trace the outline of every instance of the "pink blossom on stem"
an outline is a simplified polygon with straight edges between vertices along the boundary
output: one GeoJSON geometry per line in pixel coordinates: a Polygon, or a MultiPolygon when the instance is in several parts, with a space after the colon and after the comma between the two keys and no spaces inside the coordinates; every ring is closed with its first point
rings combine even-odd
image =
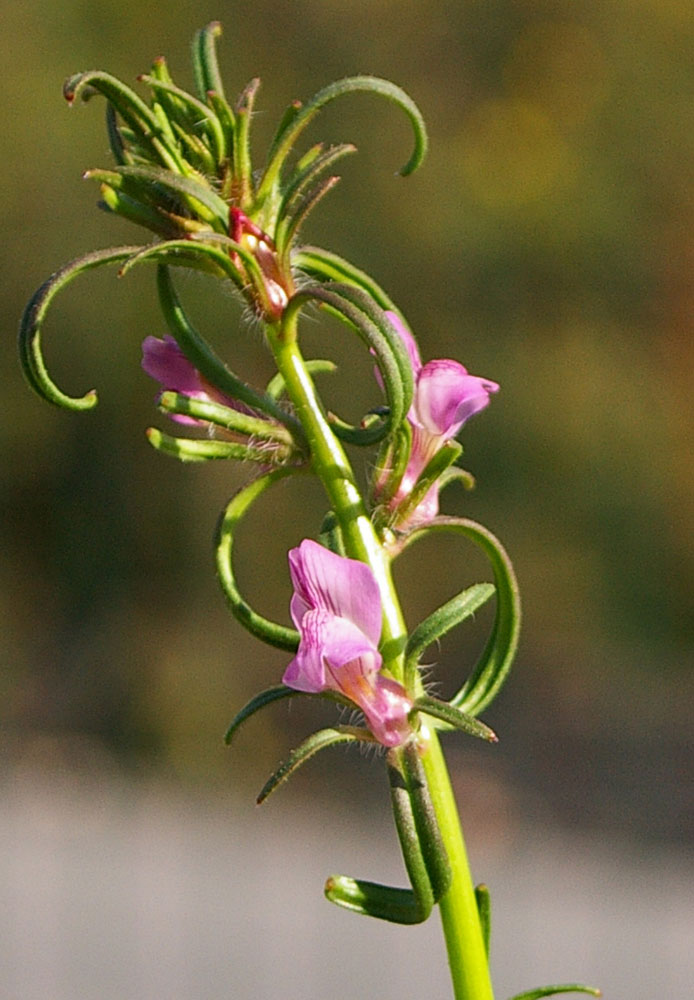
{"type": "MultiPolygon", "coordinates": [[[[174,338],[168,334],[162,339],[149,335],[143,342],[142,368],[151,377],[160,383],[162,391],[172,391],[199,400],[216,403],[239,410],[238,402],[225,395],[206,380],[186,357],[174,338]]],[[[182,424],[197,425],[204,422],[188,416],[179,414],[170,414],[172,419],[182,424]]]]}
{"type": "MultiPolygon", "coordinates": [[[[455,437],[465,422],[488,405],[491,395],[499,390],[498,384],[487,379],[469,374],[463,365],[452,359],[436,359],[422,364],[415,339],[395,312],[386,312],[387,317],[400,336],[407,350],[414,377],[414,396],[407,418],[412,428],[412,447],[406,470],[390,505],[395,508],[408,496],[421,473],[443,444],[455,437]]],[[[438,484],[434,484],[406,522],[411,525],[430,520],[438,514],[438,484]]]]}
{"type": "Polygon", "coordinates": [[[331,690],[346,696],[362,711],[375,738],[386,747],[401,745],[411,734],[408,718],[413,703],[401,685],[380,673],[382,658],[378,650],[382,624],[381,600],[378,585],[369,566],[362,562],[337,555],[310,540],[305,540],[289,553],[290,572],[294,589],[290,607],[292,618],[301,635],[299,649],[284,673],[283,683],[296,690],[313,693],[331,690]]]}

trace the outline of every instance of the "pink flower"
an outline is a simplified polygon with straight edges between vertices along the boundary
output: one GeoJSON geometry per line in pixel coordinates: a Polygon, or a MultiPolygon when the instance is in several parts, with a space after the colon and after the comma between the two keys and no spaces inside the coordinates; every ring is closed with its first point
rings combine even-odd
{"type": "MultiPolygon", "coordinates": [[[[163,391],[172,391],[198,400],[217,403],[236,409],[240,409],[238,402],[225,395],[205,379],[185,356],[175,339],[168,334],[162,339],[149,335],[143,342],[142,368],[151,377],[160,383],[163,391]]],[[[197,425],[204,422],[188,416],[171,414],[171,419],[183,424],[197,425]]]]}
{"type": "MultiPolygon", "coordinates": [[[[387,316],[405,344],[411,363],[415,384],[413,400],[407,418],[412,428],[412,447],[406,471],[390,504],[393,509],[408,496],[421,473],[443,444],[455,437],[465,422],[488,405],[490,396],[498,391],[499,385],[487,379],[471,375],[458,361],[447,359],[432,360],[423,365],[413,336],[394,312],[386,312],[387,316]]],[[[408,519],[408,526],[430,520],[438,514],[438,484],[434,484],[408,519]]]]}
{"type": "Polygon", "coordinates": [[[294,589],[290,607],[292,618],[301,636],[298,652],[284,673],[283,683],[296,690],[313,693],[331,690],[346,696],[362,711],[375,738],[385,746],[394,747],[404,742],[410,735],[408,716],[413,704],[401,685],[381,674],[382,657],[378,650],[382,624],[381,600],[378,585],[369,566],[362,562],[337,555],[310,540],[305,540],[289,553],[290,572],[294,589]]]}

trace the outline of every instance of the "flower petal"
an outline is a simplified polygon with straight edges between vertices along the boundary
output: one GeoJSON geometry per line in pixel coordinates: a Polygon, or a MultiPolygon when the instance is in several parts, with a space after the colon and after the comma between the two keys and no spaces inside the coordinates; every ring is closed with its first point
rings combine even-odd
{"type": "Polygon", "coordinates": [[[337,555],[312,540],[305,539],[298,548],[290,549],[289,556],[290,571],[295,593],[291,603],[291,614],[296,625],[301,631],[303,618],[310,609],[321,609],[352,622],[367,638],[374,647],[378,645],[381,633],[382,619],[380,592],[374,576],[369,566],[362,562],[337,555]]]}
{"type": "Polygon", "coordinates": [[[407,740],[411,734],[411,728],[408,717],[413,703],[400,684],[380,674],[374,676],[371,697],[360,704],[371,730],[378,741],[388,747],[398,746],[407,740]]]}
{"type": "Polygon", "coordinates": [[[387,311],[384,313],[401,338],[407,350],[415,377],[421,369],[422,365],[417,343],[413,335],[405,325],[400,317],[394,311],[387,311]]]}
{"type": "Polygon", "coordinates": [[[167,334],[161,339],[149,335],[143,342],[142,368],[149,376],[158,381],[164,390],[173,391],[196,398],[207,397],[202,384],[199,372],[185,356],[174,338],[167,334]]]}
{"type": "Polygon", "coordinates": [[[490,380],[470,375],[462,365],[455,361],[447,359],[438,359],[427,362],[422,368],[416,386],[414,409],[419,424],[432,434],[448,439],[454,437],[468,418],[488,406],[490,394],[498,391],[499,386],[490,380]]]}
{"type": "Polygon", "coordinates": [[[354,699],[353,689],[359,685],[360,680],[380,670],[382,659],[376,648],[356,625],[323,609],[314,610],[305,613],[301,621],[301,642],[296,655],[285,670],[283,682],[293,689],[316,693],[328,689],[339,691],[354,699]]]}

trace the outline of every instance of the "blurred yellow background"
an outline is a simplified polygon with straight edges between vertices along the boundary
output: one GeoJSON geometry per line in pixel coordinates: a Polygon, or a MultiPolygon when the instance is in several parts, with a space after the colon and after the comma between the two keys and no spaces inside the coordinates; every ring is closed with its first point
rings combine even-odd
{"type": "MultiPolygon", "coordinates": [[[[417,333],[424,358],[451,356],[501,385],[500,395],[463,433],[467,466],[478,479],[474,494],[446,494],[447,509],[482,520],[502,538],[515,560],[526,609],[521,651],[510,682],[486,717],[502,737],[496,750],[452,740],[451,757],[473,843],[514,845],[515,830],[577,832],[652,858],[692,846],[694,486],[692,388],[694,7],[685,0],[469,0],[373,0],[351,5],[333,0],[101,3],[31,1],[5,9],[0,35],[6,95],[0,107],[3,140],[2,350],[0,636],[0,756],[7,788],[21,775],[108,776],[133,785],[150,780],[248,808],[273,764],[331,711],[309,706],[267,711],[226,751],[220,736],[242,702],[280,678],[287,656],[254,643],[229,616],[214,577],[211,542],[218,512],[249,471],[226,464],[184,467],[150,450],[143,429],[165,421],[154,410],[155,387],[139,369],[141,339],[162,332],[151,273],[143,268],[119,282],[113,270],[83,277],[63,295],[47,324],[46,353],[59,384],[74,394],[96,385],[101,405],[89,415],[63,413],[37,400],[23,383],[16,358],[15,329],[26,299],[56,266],[91,249],[147,238],[95,209],[97,188],[79,180],[83,169],[110,164],[101,99],[68,111],[59,88],[75,71],[102,67],[130,82],[165,53],[177,83],[191,85],[188,45],[194,31],[213,18],[223,22],[220,56],[229,95],[257,74],[264,80],[254,124],[258,162],[285,106],[342,76],[368,72],[394,80],[416,100],[430,128],[430,153],[421,170],[408,180],[393,176],[411,149],[407,125],[397,110],[373,97],[354,96],[327,108],[305,139],[355,141],[360,153],[344,165],[342,182],[310,218],[303,239],[339,252],[375,276],[398,303],[417,333]]],[[[291,485],[268,500],[240,541],[240,575],[250,597],[265,613],[287,621],[286,549],[317,530],[324,506],[316,488],[291,485]]],[[[356,802],[353,822],[383,796],[382,775],[375,764],[337,753],[308,767],[282,795],[324,815],[326,831],[346,789],[356,802]]],[[[187,276],[178,284],[197,319],[235,368],[261,384],[272,372],[258,333],[241,326],[239,305],[208,281],[187,276]]],[[[433,547],[405,560],[399,576],[411,625],[464,584],[489,576],[464,548],[433,547]]],[[[364,393],[355,397],[352,346],[334,325],[313,323],[304,334],[310,354],[341,357],[343,376],[325,384],[332,404],[355,409],[375,402],[368,358],[361,359],[364,393]]],[[[462,680],[489,624],[482,615],[474,628],[442,645],[436,675],[444,695],[462,680]]],[[[636,982],[612,1000],[648,1000],[659,993],[636,982]]]]}

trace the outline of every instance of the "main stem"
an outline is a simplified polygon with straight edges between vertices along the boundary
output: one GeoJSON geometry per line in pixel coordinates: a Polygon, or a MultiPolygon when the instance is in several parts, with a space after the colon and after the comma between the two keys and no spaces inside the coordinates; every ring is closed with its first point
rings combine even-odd
{"type": "MultiPolygon", "coordinates": [[[[330,427],[296,342],[296,314],[292,314],[283,328],[269,328],[268,335],[278,369],[284,379],[287,393],[305,430],[315,472],[321,480],[340,526],[347,555],[369,564],[378,582],[383,606],[383,664],[396,679],[402,679],[402,653],[406,639],[406,630],[388,559],[369,519],[350,464],[339,441],[330,427]]],[[[493,1000],[488,962],[458,812],[441,746],[435,731],[425,731],[426,745],[422,758],[432,800],[452,873],[451,887],[439,903],[453,985],[455,1000],[493,1000]]]]}

